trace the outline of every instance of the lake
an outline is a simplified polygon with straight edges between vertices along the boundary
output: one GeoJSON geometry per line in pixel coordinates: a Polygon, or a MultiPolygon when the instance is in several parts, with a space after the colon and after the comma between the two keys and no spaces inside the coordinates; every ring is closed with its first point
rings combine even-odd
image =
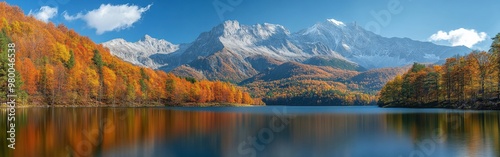
{"type": "Polygon", "coordinates": [[[179,157],[201,156],[206,157],[250,157],[254,156],[261,157],[365,157],[425,157],[429,156],[444,157],[458,156],[465,157],[489,157],[500,156],[500,111],[470,111],[443,109],[410,109],[367,107],[291,107],[270,106],[266,107],[244,107],[184,108],[167,107],[149,108],[19,108],[16,113],[16,150],[8,149],[7,144],[6,122],[7,112],[5,108],[1,109],[0,116],[0,156],[17,156],[21,157],[40,156],[156,156],[179,157]]]}

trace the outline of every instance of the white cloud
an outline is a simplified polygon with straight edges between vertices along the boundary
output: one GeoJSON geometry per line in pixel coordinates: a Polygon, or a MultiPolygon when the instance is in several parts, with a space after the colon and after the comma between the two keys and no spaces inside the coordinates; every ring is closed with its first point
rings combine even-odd
{"type": "Polygon", "coordinates": [[[68,15],[67,11],[65,11],[62,13],[65,20],[70,21],[71,21],[82,18],[84,16],[80,13],[76,14],[78,15],[72,16],[68,15]]]}
{"type": "Polygon", "coordinates": [[[99,35],[109,31],[115,31],[125,29],[131,27],[135,23],[141,19],[143,13],[149,10],[152,4],[142,8],[138,6],[126,4],[120,5],[103,4],[97,9],[93,10],[86,13],[79,13],[76,15],[71,16],[66,12],[63,13],[64,18],[69,21],[80,19],[86,22],[89,27],[96,29],[96,33],[99,35]]]}
{"type": "Polygon", "coordinates": [[[487,39],[488,35],[484,32],[477,32],[477,31],[473,29],[469,29],[459,28],[459,29],[448,31],[450,32],[439,31],[431,36],[429,40],[434,42],[439,41],[446,41],[453,46],[465,46],[471,48],[475,45],[487,39]]]}
{"type": "Polygon", "coordinates": [[[47,6],[42,6],[39,10],[35,11],[30,10],[29,15],[31,15],[35,17],[35,18],[40,20],[46,23],[52,18],[56,16],[58,12],[58,8],[54,8],[47,6]]]}

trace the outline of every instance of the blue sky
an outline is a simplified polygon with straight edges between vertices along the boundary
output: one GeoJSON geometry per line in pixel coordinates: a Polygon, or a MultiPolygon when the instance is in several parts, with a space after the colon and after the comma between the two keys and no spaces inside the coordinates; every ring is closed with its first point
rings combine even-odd
{"type": "Polygon", "coordinates": [[[123,38],[129,41],[137,41],[147,34],[157,38],[165,39],[173,43],[186,43],[195,40],[200,33],[207,31],[226,20],[237,20],[241,23],[251,25],[265,22],[283,25],[291,31],[295,32],[331,18],[348,23],[353,22],[375,32],[387,37],[406,37],[422,41],[431,41],[445,45],[467,45],[475,49],[487,49],[491,43],[490,38],[500,32],[500,16],[498,12],[500,5],[500,0],[480,0],[476,1],[464,0],[447,1],[443,0],[381,0],[377,1],[363,0],[254,0],[162,0],[122,1],[118,0],[88,1],[66,0],[38,0],[37,2],[19,1],[7,1],[8,4],[20,6],[27,13],[57,24],[62,23],[83,35],[88,36],[98,43],[107,41],[116,38],[123,38]],[[98,18],[100,14],[89,14],[93,11],[107,15],[117,15],[105,20],[98,18]],[[38,13],[49,11],[49,7],[56,10],[49,18],[38,13]],[[133,14],[132,18],[123,18],[119,15],[124,12],[133,14]],[[121,5],[122,12],[116,10],[111,14],[105,11],[118,9],[121,5]],[[44,6],[48,8],[40,9],[44,6]]]}

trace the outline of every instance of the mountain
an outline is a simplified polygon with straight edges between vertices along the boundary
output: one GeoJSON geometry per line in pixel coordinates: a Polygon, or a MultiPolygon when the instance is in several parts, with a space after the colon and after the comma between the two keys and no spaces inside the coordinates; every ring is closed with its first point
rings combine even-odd
{"type": "Polygon", "coordinates": [[[296,62],[286,62],[272,69],[262,73],[260,73],[248,79],[241,82],[240,85],[246,85],[258,82],[269,82],[283,80],[307,80],[330,81],[338,82],[347,86],[350,84],[358,87],[351,86],[351,90],[356,90],[366,92],[375,92],[381,89],[386,82],[392,79],[397,75],[401,75],[408,71],[409,67],[407,66],[395,68],[388,68],[374,69],[362,72],[334,68],[327,66],[321,66],[309,65],[296,62]]]}
{"type": "MultiPolygon", "coordinates": [[[[259,73],[255,70],[250,63],[248,63],[240,54],[228,49],[224,49],[211,55],[206,57],[197,59],[193,61],[186,65],[186,69],[191,69],[191,71],[199,71],[199,74],[211,80],[238,81],[243,80],[259,73]]],[[[179,75],[179,69],[177,66],[172,72],[179,75]]]]}
{"type": "Polygon", "coordinates": [[[386,68],[370,70],[363,72],[339,69],[326,66],[318,66],[310,65],[294,62],[286,62],[268,71],[258,74],[253,77],[241,82],[240,85],[247,87],[252,94],[262,98],[267,105],[333,105],[371,105],[375,104],[378,92],[386,82],[398,75],[405,73],[409,67],[393,68],[386,68]]]}
{"type": "MultiPolygon", "coordinates": [[[[189,45],[185,49],[181,49],[168,53],[157,53],[149,56],[148,61],[152,60],[156,65],[165,65],[158,68],[165,71],[171,71],[176,72],[181,71],[185,71],[187,67],[194,68],[188,71],[197,71],[202,72],[205,77],[212,80],[225,80],[238,82],[251,77],[270,67],[262,67],[262,65],[272,65],[277,62],[281,62],[294,61],[301,62],[315,56],[324,56],[330,58],[334,58],[340,61],[354,64],[343,57],[339,54],[320,43],[307,43],[303,44],[296,41],[288,30],[282,26],[268,23],[252,25],[253,26],[242,25],[237,21],[227,21],[207,32],[202,33],[195,41],[189,44],[180,44],[183,45],[189,45]],[[174,70],[183,64],[183,70],[174,70]],[[261,58],[259,62],[252,62],[256,58],[261,58]]],[[[111,50],[113,54],[118,54],[122,53],[129,54],[133,54],[138,51],[134,51],[120,49],[120,47],[126,47],[133,44],[131,43],[116,44],[107,42],[102,44],[111,50]]],[[[132,60],[128,57],[127,60],[132,60]]]]}
{"type": "Polygon", "coordinates": [[[462,46],[458,47],[439,46],[429,42],[422,42],[404,38],[386,38],[366,30],[354,23],[347,24],[333,19],[329,19],[297,32],[292,33],[283,26],[269,23],[250,25],[243,25],[236,21],[226,21],[207,32],[201,33],[197,39],[191,43],[175,45],[163,40],[154,39],[144,40],[134,43],[126,42],[119,38],[102,44],[111,50],[112,54],[132,63],[166,71],[171,71],[180,75],[196,74],[198,78],[206,78],[212,80],[225,80],[235,82],[239,82],[263,72],[281,63],[293,61],[305,64],[361,71],[379,68],[405,66],[414,62],[429,63],[434,63],[458,54],[463,55],[471,51],[467,48],[462,46]],[[255,62],[255,58],[259,58],[259,62],[255,62]]]}
{"type": "Polygon", "coordinates": [[[165,40],[152,38],[151,36],[145,35],[143,39],[134,43],[128,42],[123,39],[115,39],[102,44],[109,48],[112,55],[117,56],[125,61],[141,66],[148,67],[156,69],[166,64],[160,64],[153,61],[150,56],[154,54],[168,54],[179,50],[185,45],[179,45],[173,44],[165,40]]]}
{"type": "Polygon", "coordinates": [[[344,61],[346,60],[341,60],[334,58],[329,58],[318,56],[317,57],[313,57],[303,62],[304,64],[320,66],[329,66],[329,67],[342,69],[356,71],[366,71],[366,69],[355,63],[349,62],[344,61]]]}
{"type": "Polygon", "coordinates": [[[408,65],[414,62],[429,63],[434,63],[457,54],[463,55],[472,51],[465,46],[455,47],[442,46],[427,42],[422,42],[413,40],[406,38],[387,38],[373,33],[364,29],[355,23],[347,24],[329,18],[326,22],[318,23],[307,29],[302,30],[294,34],[294,38],[303,43],[314,42],[322,43],[331,49],[349,60],[369,69],[389,67],[396,67],[408,65]]]}
{"type": "Polygon", "coordinates": [[[370,92],[375,93],[381,90],[384,85],[389,81],[395,77],[395,76],[405,74],[403,73],[407,72],[410,67],[408,66],[403,66],[405,67],[387,68],[374,69],[363,72],[349,79],[349,83],[355,84],[360,88],[357,88],[365,92],[370,92]]]}
{"type": "Polygon", "coordinates": [[[267,82],[285,79],[304,80],[309,80],[313,79],[320,80],[345,80],[353,77],[360,73],[359,72],[339,69],[334,68],[326,66],[318,66],[308,65],[296,62],[286,62],[276,67],[271,70],[258,74],[253,77],[242,82],[241,84],[251,83],[257,81],[263,81],[267,82]]]}

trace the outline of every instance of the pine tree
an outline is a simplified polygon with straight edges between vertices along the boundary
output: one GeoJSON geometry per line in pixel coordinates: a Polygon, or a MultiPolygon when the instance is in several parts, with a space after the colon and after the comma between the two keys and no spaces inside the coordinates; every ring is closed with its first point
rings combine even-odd
{"type": "Polygon", "coordinates": [[[104,63],[102,59],[102,57],[99,51],[98,50],[94,50],[94,55],[92,59],[92,60],[94,64],[97,68],[99,77],[99,92],[97,96],[99,102],[100,100],[101,102],[101,97],[102,97],[105,86],[104,88],[104,82],[103,69],[104,63]]]}
{"type": "Polygon", "coordinates": [[[69,60],[65,63],[65,67],[68,69],[72,69],[74,67],[75,63],[75,61],[74,52],[70,50],[70,56],[69,60]]]}
{"type": "Polygon", "coordinates": [[[99,51],[98,50],[94,50],[94,55],[92,59],[93,62],[96,66],[100,74],[101,72],[102,74],[102,68],[104,65],[104,61],[103,63],[102,57],[99,51]]]}

